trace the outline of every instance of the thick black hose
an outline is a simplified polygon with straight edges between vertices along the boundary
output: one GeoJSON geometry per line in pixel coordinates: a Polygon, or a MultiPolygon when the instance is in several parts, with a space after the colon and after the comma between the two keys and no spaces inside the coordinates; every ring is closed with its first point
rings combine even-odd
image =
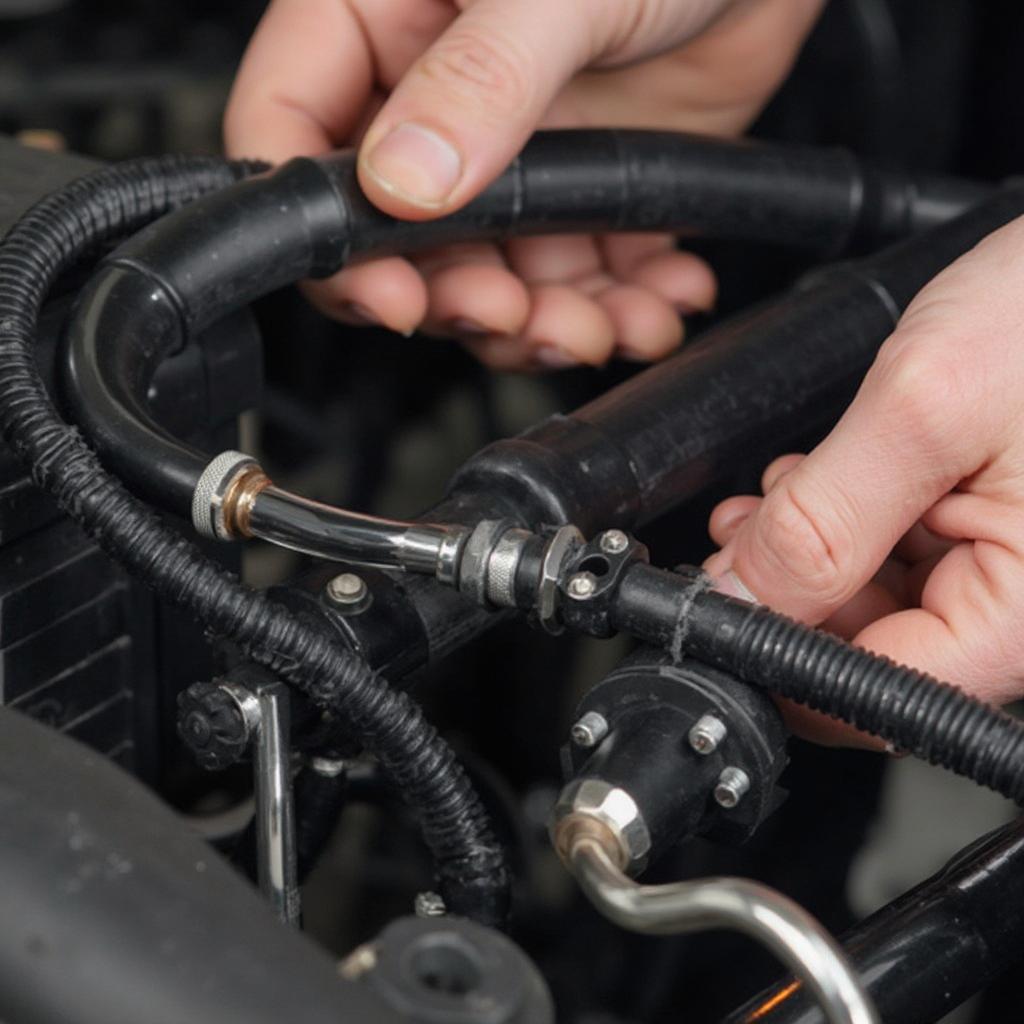
{"type": "Polygon", "coordinates": [[[162,522],[106,471],[75,429],[63,422],[52,405],[34,363],[33,352],[40,306],[58,275],[99,244],[124,235],[207,192],[232,183],[252,168],[208,159],[163,158],[114,167],[83,178],[34,206],[11,230],[0,248],[0,427],[11,446],[30,468],[33,478],[115,560],[152,586],[164,599],[191,612],[214,633],[232,639],[252,658],[337,714],[378,758],[400,791],[419,814],[426,843],[434,855],[445,899],[452,910],[494,924],[504,916],[509,883],[502,850],[493,838],[482,805],[448,745],[438,737],[409,698],[388,688],[359,658],[335,646],[284,609],[246,587],[162,522]]]}
{"type": "Polygon", "coordinates": [[[512,235],[601,230],[679,230],[716,237],[790,243],[829,255],[878,245],[948,219],[984,198],[992,189],[969,182],[888,174],[863,164],[844,151],[724,141],[663,132],[582,130],[537,133],[513,164],[484,194],[448,218],[416,223],[392,219],[370,204],[359,188],[352,152],[292,161],[268,177],[241,182],[138,234],[118,249],[81,293],[78,312],[68,329],[67,395],[76,419],[109,466],[140,496],[188,516],[194,490],[212,455],[182,443],[160,427],[148,406],[148,388],[159,362],[180,350],[202,327],[275,288],[304,277],[328,275],[351,261],[462,241],[503,238],[512,235]]]}
{"type": "Polygon", "coordinates": [[[851,645],[838,637],[795,621],[764,607],[731,598],[710,589],[707,579],[637,565],[626,576],[617,595],[613,618],[617,628],[650,642],[659,643],[678,655],[684,652],[748,682],[839,719],[884,740],[901,750],[965,776],[1019,803],[1024,803],[1024,722],[934,677],[851,645]]]}

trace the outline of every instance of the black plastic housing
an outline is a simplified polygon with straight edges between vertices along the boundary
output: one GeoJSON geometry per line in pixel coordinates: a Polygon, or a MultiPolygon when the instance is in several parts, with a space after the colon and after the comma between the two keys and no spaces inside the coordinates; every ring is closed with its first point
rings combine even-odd
{"type": "Polygon", "coordinates": [[[700,833],[726,843],[742,843],[778,807],[784,795],[776,783],[786,763],[786,731],[771,698],[720,671],[691,660],[675,662],[664,652],[642,648],[587,693],[577,710],[577,719],[590,710],[601,714],[611,727],[607,736],[592,752],[571,742],[562,747],[563,774],[568,779],[594,778],[627,791],[636,803],[651,834],[651,863],[681,840],[700,833]],[[711,797],[716,782],[726,766],[742,768],[750,780],[750,788],[735,807],[726,809],[711,797]],[[687,739],[692,726],[704,715],[713,715],[726,726],[726,736],[711,754],[696,753],[687,739]]]}

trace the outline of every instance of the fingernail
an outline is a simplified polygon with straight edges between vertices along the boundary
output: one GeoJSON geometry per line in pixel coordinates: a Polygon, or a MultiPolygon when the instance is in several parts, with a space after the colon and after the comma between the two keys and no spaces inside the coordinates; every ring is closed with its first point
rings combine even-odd
{"type": "Polygon", "coordinates": [[[381,326],[381,320],[374,312],[359,303],[351,302],[345,302],[340,309],[341,316],[348,322],[356,325],[369,326],[381,326]]]}
{"type": "Polygon", "coordinates": [[[396,127],[376,145],[365,160],[365,168],[385,190],[416,205],[435,208],[441,207],[457,185],[462,175],[462,160],[457,150],[436,132],[413,122],[407,122],[396,127]]]}
{"type": "Polygon", "coordinates": [[[562,350],[551,346],[544,346],[535,350],[532,357],[542,365],[551,369],[562,369],[579,366],[579,360],[562,350]]]}
{"type": "Polygon", "coordinates": [[[729,569],[714,580],[714,589],[723,594],[754,604],[761,604],[753,593],[743,582],[733,570],[729,569]]]}
{"type": "Polygon", "coordinates": [[[470,318],[457,318],[450,321],[446,324],[446,328],[454,334],[460,336],[472,338],[479,338],[488,336],[492,334],[499,333],[492,330],[477,321],[470,318]]]}

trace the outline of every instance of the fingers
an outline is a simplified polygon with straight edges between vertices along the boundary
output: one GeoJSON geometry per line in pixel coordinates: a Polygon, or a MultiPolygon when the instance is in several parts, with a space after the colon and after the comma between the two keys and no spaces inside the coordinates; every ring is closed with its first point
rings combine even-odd
{"type": "Polygon", "coordinates": [[[741,526],[758,507],[763,499],[754,496],[742,495],[730,498],[718,504],[712,512],[709,522],[709,533],[712,539],[719,547],[723,548],[730,543],[741,526]]]}
{"type": "Polygon", "coordinates": [[[418,327],[427,313],[428,297],[426,284],[416,269],[406,260],[395,257],[348,268],[328,280],[305,282],[302,287],[309,298],[324,314],[347,323],[359,325],[382,325],[400,334],[409,335],[418,327]]]}
{"type": "Polygon", "coordinates": [[[455,210],[482,191],[509,163],[541,121],[557,95],[578,70],[601,58],[633,60],[659,51],[703,29],[725,4],[725,0],[696,5],[674,17],[668,6],[649,17],[637,17],[639,5],[618,0],[595,0],[586,4],[552,3],[548,0],[479,0],[457,4],[463,11],[430,47],[408,68],[367,133],[360,151],[359,178],[369,198],[388,213],[410,219],[424,219],[455,210]]]}
{"type": "Polygon", "coordinates": [[[492,335],[511,338],[521,332],[530,315],[531,295],[522,280],[510,271],[498,246],[483,244],[451,246],[417,259],[415,265],[426,281],[429,303],[424,329],[429,333],[450,337],[480,339],[492,335]]]}
{"type": "Polygon", "coordinates": [[[506,167],[533,131],[555,94],[592,56],[593,34],[579,5],[553,5],[545,0],[521,0],[513,5],[497,0],[480,0],[464,11],[407,71],[369,129],[360,152],[359,178],[369,198],[391,214],[417,220],[454,210],[477,194],[506,167]]]}
{"type": "Polygon", "coordinates": [[[225,141],[228,154],[235,157],[259,157],[275,163],[296,155],[311,155],[327,151],[347,137],[357,123],[370,94],[373,78],[372,58],[358,20],[348,4],[339,0],[275,0],[268,8],[246,52],[233,87],[225,115],[225,141]]]}
{"type": "Polygon", "coordinates": [[[966,436],[963,417],[970,414],[970,404],[942,400],[942,362],[936,364],[915,338],[898,332],[886,346],[850,408],[832,433],[815,451],[778,478],[755,515],[747,519],[729,547],[708,564],[715,576],[731,571],[758,600],[810,622],[820,622],[840,607],[874,575],[900,538],[926,510],[985,459],[984,438],[966,436]]]}

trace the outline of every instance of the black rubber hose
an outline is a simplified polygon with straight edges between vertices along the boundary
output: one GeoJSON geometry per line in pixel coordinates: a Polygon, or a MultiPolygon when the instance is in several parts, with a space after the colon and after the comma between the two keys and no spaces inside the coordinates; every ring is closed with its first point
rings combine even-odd
{"type": "Polygon", "coordinates": [[[250,657],[337,714],[379,759],[399,790],[418,813],[426,842],[435,859],[441,889],[452,911],[493,924],[504,918],[508,893],[508,876],[501,847],[493,839],[483,807],[449,747],[440,739],[408,696],[390,690],[359,658],[335,646],[284,609],[246,587],[162,522],[106,471],[75,429],[62,421],[50,401],[33,359],[38,315],[45,296],[61,273],[102,243],[124,235],[211,190],[224,188],[251,168],[207,159],[163,158],[114,167],[83,178],[37,204],[13,227],[0,248],[0,425],[8,442],[30,469],[33,478],[114,559],[173,604],[188,610],[213,632],[234,641],[250,657]]]}
{"type": "Polygon", "coordinates": [[[858,648],[833,635],[795,621],[764,607],[731,598],[710,589],[708,579],[697,572],[678,574],[639,564],[627,573],[616,596],[612,618],[616,628],[650,642],[661,644],[679,657],[683,652],[726,671],[742,680],[829,715],[884,740],[896,748],[964,776],[1019,803],[1024,803],[1024,722],[929,675],[858,648]]]}
{"type": "Polygon", "coordinates": [[[111,468],[140,496],[188,516],[194,489],[211,457],[178,441],[155,422],[148,406],[148,386],[159,363],[181,349],[204,326],[275,288],[307,276],[324,276],[355,260],[416,250],[449,242],[501,238],[511,235],[598,230],[684,230],[691,234],[798,245],[828,255],[875,246],[948,219],[991,193],[991,187],[948,179],[918,179],[881,172],[838,150],[731,142],[662,132],[586,130],[538,133],[506,173],[479,198],[451,216],[426,223],[400,221],[382,214],[365,199],[357,183],[353,153],[292,161],[268,177],[242,182],[140,233],[118,249],[80,295],[78,313],[69,328],[66,391],[76,419],[111,468]]]}

